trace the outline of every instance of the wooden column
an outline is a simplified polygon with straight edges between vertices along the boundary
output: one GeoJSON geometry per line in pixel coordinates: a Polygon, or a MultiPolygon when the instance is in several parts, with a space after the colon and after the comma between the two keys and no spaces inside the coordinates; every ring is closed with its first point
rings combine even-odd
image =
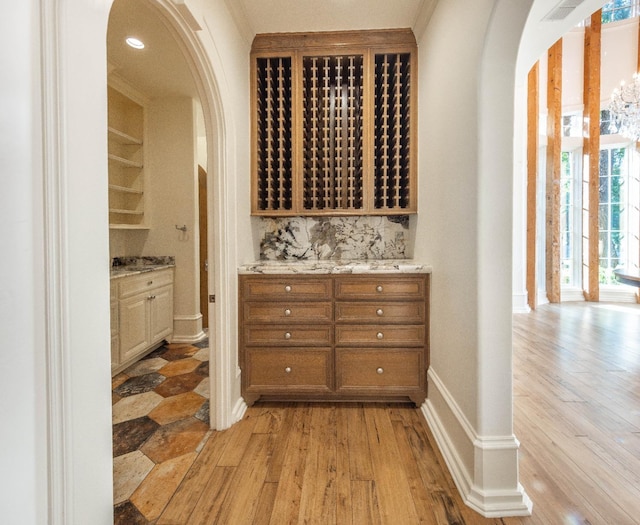
{"type": "Polygon", "coordinates": [[[560,218],[560,194],[562,115],[562,39],[559,39],[548,51],[548,69],[547,102],[548,113],[547,124],[547,135],[548,139],[546,169],[546,289],[548,298],[551,303],[558,303],[561,299],[560,276],[560,253],[561,241],[560,218]]]}
{"type": "Polygon", "coordinates": [[[537,61],[528,74],[527,126],[527,228],[526,247],[527,251],[526,272],[526,286],[528,294],[528,305],[534,311],[537,305],[536,255],[536,244],[537,230],[536,226],[537,212],[537,185],[538,163],[539,137],[539,65],[537,61]]]}
{"type": "Polygon", "coordinates": [[[600,74],[601,52],[601,9],[591,15],[590,24],[585,27],[584,56],[583,102],[584,106],[584,117],[588,123],[588,134],[584,137],[583,150],[584,157],[583,170],[583,236],[587,242],[583,242],[583,280],[584,296],[587,301],[599,301],[599,171],[600,149],[600,74]]]}

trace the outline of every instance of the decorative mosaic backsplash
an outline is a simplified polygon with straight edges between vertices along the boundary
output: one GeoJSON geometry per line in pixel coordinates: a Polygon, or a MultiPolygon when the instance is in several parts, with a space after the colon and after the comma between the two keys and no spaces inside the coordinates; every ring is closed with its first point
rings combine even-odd
{"type": "Polygon", "coordinates": [[[409,220],[407,216],[351,216],[347,217],[309,217],[265,218],[260,221],[260,260],[360,260],[383,259],[402,259],[406,257],[409,232],[409,220]]]}

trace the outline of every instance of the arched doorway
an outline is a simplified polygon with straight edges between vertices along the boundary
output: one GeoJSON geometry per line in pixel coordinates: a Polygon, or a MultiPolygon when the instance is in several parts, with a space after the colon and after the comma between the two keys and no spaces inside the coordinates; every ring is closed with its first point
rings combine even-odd
{"type": "MultiPolygon", "coordinates": [[[[108,267],[106,159],[106,94],[105,39],[110,2],[99,4],[84,0],[63,0],[41,7],[43,63],[43,111],[45,200],[44,221],[45,267],[49,269],[43,286],[46,292],[46,322],[40,330],[47,355],[45,403],[48,409],[45,431],[37,438],[46,444],[49,457],[40,485],[49,487],[45,510],[52,523],[109,522],[111,493],[110,428],[108,365],[108,322],[108,267]]],[[[221,74],[221,63],[210,57],[215,46],[210,33],[198,36],[193,17],[173,2],[160,0],[153,3],[167,19],[191,62],[199,91],[207,133],[208,167],[209,249],[214,255],[210,265],[209,290],[216,290],[217,297],[228,305],[234,304],[233,285],[222,278],[235,272],[235,257],[221,248],[230,244],[233,216],[229,211],[227,163],[237,153],[229,151],[228,138],[234,127],[225,114],[223,100],[229,93],[221,94],[216,76],[221,74]]],[[[215,390],[212,394],[212,426],[224,429],[233,422],[234,385],[236,370],[233,362],[235,319],[232,308],[211,309],[210,313],[212,368],[215,390]]]]}
{"type": "MultiPolygon", "coordinates": [[[[40,439],[49,441],[51,460],[47,477],[52,523],[77,522],[107,523],[109,502],[111,498],[109,417],[97,411],[109,412],[108,383],[106,376],[109,332],[108,316],[96,316],[94,312],[108,311],[108,284],[104,278],[108,256],[106,236],[96,232],[106,229],[106,186],[96,191],[98,177],[106,181],[105,172],[88,178],[86,166],[103,169],[106,156],[106,106],[87,95],[105,90],[104,45],[109,2],[96,3],[90,0],[60,0],[40,6],[42,29],[40,36],[45,55],[42,69],[44,80],[45,185],[47,266],[54,269],[44,286],[52,305],[46,315],[48,330],[41,331],[53,364],[47,369],[49,426],[40,439]],[[104,356],[88,355],[86,345],[97,337],[104,340],[104,356]],[[82,49],[72,45],[82,41],[82,49]]],[[[232,365],[235,295],[233,277],[236,265],[233,252],[223,248],[234,245],[233,193],[228,166],[236,161],[227,140],[233,133],[232,120],[225,112],[214,51],[205,51],[202,41],[213,38],[210,31],[198,39],[189,19],[178,10],[185,3],[158,0],[197,64],[203,107],[208,131],[210,199],[213,228],[209,236],[217,259],[209,264],[218,306],[211,312],[216,351],[216,427],[221,428],[231,425],[235,369],[232,365]]],[[[550,10],[555,2],[545,0],[521,4],[504,0],[484,3],[493,12],[487,36],[492,42],[482,59],[484,77],[480,87],[481,130],[488,132],[482,138],[472,135],[479,145],[480,199],[482,209],[492,205],[491,192],[498,185],[499,206],[488,218],[513,216],[509,191],[505,200],[504,182],[512,180],[514,74],[520,37],[525,33],[525,18],[534,6],[550,10]],[[504,65],[504,69],[492,79],[490,74],[504,65]],[[504,31],[504,40],[496,38],[504,31]]],[[[503,375],[511,373],[509,354],[490,352],[492,341],[487,334],[481,344],[480,374],[483,392],[479,398],[481,429],[493,434],[496,426],[482,415],[499,394],[499,408],[509,404],[510,394],[503,375]],[[498,385],[498,395],[489,392],[498,385]],[[497,364],[495,372],[487,369],[497,364]]],[[[510,260],[510,243],[493,254],[488,253],[495,243],[487,243],[479,272],[480,292],[498,287],[500,322],[493,326],[503,347],[510,331],[510,274],[496,271],[490,263],[495,257],[510,260]]],[[[482,241],[496,234],[491,219],[479,226],[482,241]]],[[[509,239],[512,231],[499,231],[509,239]]],[[[578,18],[565,22],[568,28],[578,18]]]]}

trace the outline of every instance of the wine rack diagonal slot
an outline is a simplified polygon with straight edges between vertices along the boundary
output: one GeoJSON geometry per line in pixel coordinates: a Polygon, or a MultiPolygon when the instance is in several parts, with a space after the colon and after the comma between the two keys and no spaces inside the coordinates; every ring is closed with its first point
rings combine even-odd
{"type": "Polygon", "coordinates": [[[292,208],[292,127],[291,123],[292,105],[292,80],[291,59],[287,57],[257,58],[256,85],[256,130],[257,138],[256,142],[258,197],[258,202],[260,210],[288,210],[292,208]]]}

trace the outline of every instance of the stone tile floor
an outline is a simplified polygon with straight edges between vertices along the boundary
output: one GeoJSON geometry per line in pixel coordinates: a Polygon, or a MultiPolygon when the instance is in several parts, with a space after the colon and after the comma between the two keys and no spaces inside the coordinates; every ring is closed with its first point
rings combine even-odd
{"type": "Polygon", "coordinates": [[[114,525],[152,524],[158,518],[190,467],[209,433],[209,357],[208,340],[193,344],[165,344],[122,372],[112,378],[113,419],[114,505],[114,525]]]}

